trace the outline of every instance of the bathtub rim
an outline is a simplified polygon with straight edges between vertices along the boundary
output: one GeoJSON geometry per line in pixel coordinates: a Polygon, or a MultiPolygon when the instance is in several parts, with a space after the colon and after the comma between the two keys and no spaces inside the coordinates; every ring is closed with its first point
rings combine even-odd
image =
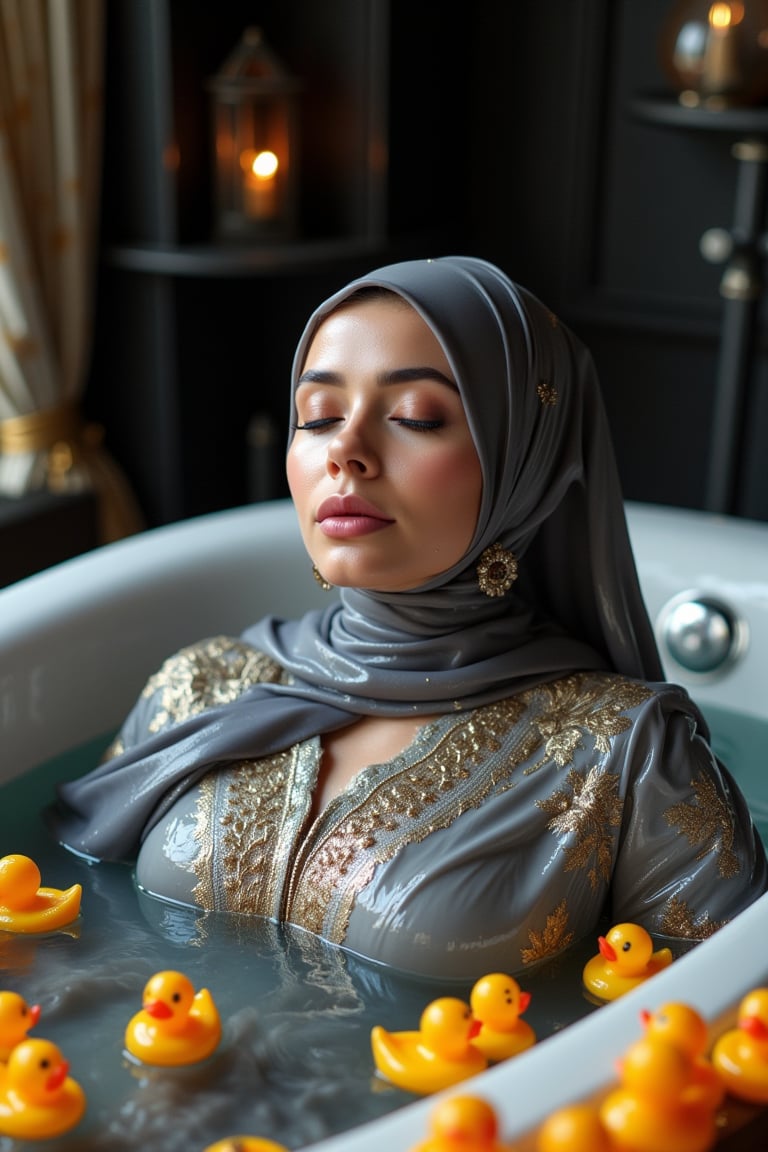
{"type": "MultiPolygon", "coordinates": [[[[498,1109],[504,1139],[524,1139],[555,1105],[589,1098],[612,1083],[613,1061],[639,1032],[638,1011],[676,998],[695,1005],[707,1019],[712,1037],[734,1020],[740,997],[759,982],[768,983],[767,961],[758,967],[754,942],[765,938],[768,925],[768,894],[694,950],[680,958],[648,984],[537,1045],[527,1053],[445,1093],[417,1101],[373,1122],[306,1147],[322,1152],[357,1152],[364,1139],[367,1152],[406,1151],[427,1136],[428,1116],[439,1098],[461,1091],[484,1096],[498,1109]],[[569,1085],[554,1102],[548,1089],[553,1083],[569,1085]],[[729,972],[729,983],[712,981],[709,970],[729,972]],[[601,1053],[599,1061],[585,1059],[584,1051],[601,1053]]],[[[60,615],[67,597],[87,611],[94,602],[83,603],[83,577],[94,572],[110,576],[109,594],[129,589],[138,574],[156,573],[159,561],[163,579],[171,586],[177,574],[183,573],[194,535],[203,527],[210,532],[210,548],[220,547],[222,568],[243,550],[238,535],[249,527],[255,509],[249,506],[159,528],[73,559],[0,591],[0,661],[13,653],[14,642],[22,649],[25,638],[37,641],[60,615]],[[151,558],[146,552],[150,541],[158,548],[151,558]]],[[[38,740],[31,742],[8,774],[0,764],[1,783],[55,755],[99,735],[122,718],[122,710],[90,732],[80,731],[65,748],[52,730],[57,718],[42,725],[38,740]]],[[[738,529],[724,518],[673,508],[672,513],[683,513],[694,524],[710,527],[726,534],[739,530],[763,547],[768,526],[739,522],[738,529]]],[[[672,533],[676,528],[661,506],[629,504],[630,529],[664,525],[672,533]]],[[[281,538],[295,542],[289,500],[258,509],[281,538]]],[[[301,545],[297,549],[297,582],[319,603],[328,604],[312,581],[301,545]]],[[[46,654],[43,646],[30,652],[30,668],[46,654]]],[[[259,548],[254,543],[249,550],[255,564],[259,561],[259,548]]],[[[193,580],[190,586],[193,597],[198,586],[193,580]]]]}

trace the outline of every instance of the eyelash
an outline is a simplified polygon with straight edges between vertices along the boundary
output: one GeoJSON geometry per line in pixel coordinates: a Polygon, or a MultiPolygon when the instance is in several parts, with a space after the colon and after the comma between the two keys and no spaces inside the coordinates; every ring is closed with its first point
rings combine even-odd
{"type": "Polygon", "coordinates": [[[411,429],[425,432],[439,430],[443,425],[443,421],[439,420],[415,420],[402,418],[398,418],[396,422],[401,425],[411,429]]]}
{"type": "Polygon", "coordinates": [[[315,431],[322,430],[336,422],[336,418],[324,418],[305,422],[304,424],[296,423],[291,425],[292,430],[297,431],[315,431]]]}
{"type": "MultiPolygon", "coordinates": [[[[393,422],[412,430],[428,432],[435,431],[443,427],[443,420],[415,420],[404,418],[393,418],[393,422]]],[[[292,431],[322,431],[337,422],[339,418],[330,417],[305,422],[304,424],[295,423],[291,425],[292,431]]]]}

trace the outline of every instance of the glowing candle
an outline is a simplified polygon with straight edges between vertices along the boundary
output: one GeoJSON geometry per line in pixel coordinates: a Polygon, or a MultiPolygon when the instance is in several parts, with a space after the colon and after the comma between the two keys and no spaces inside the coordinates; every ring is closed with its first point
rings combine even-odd
{"type": "Polygon", "coordinates": [[[739,82],[738,39],[737,25],[743,17],[743,5],[734,3],[718,2],[712,4],[708,12],[709,30],[703,64],[702,78],[704,90],[714,94],[725,94],[739,82]]]}
{"type": "Polygon", "coordinates": [[[257,153],[251,151],[243,154],[241,162],[244,172],[243,202],[246,215],[255,220],[264,221],[274,219],[279,211],[277,176],[279,160],[273,151],[264,150],[257,153]]]}

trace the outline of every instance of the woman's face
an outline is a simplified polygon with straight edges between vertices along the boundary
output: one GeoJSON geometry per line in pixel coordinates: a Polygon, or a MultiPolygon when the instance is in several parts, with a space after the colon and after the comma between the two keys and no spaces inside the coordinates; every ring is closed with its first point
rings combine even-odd
{"type": "Polygon", "coordinates": [[[297,424],[287,457],[287,476],[307,551],[323,576],[334,585],[393,591],[415,588],[458,563],[474,536],[482,490],[481,467],[449,363],[436,337],[415,310],[397,296],[346,303],[320,324],[309,346],[296,394],[297,424]]]}

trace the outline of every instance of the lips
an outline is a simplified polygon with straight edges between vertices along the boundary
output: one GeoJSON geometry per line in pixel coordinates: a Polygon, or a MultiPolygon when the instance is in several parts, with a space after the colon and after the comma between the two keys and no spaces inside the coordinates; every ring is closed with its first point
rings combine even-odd
{"type": "Polygon", "coordinates": [[[355,495],[331,496],[322,501],[317,511],[316,520],[325,535],[335,538],[347,538],[362,535],[381,530],[395,521],[387,517],[373,504],[355,495]]]}

